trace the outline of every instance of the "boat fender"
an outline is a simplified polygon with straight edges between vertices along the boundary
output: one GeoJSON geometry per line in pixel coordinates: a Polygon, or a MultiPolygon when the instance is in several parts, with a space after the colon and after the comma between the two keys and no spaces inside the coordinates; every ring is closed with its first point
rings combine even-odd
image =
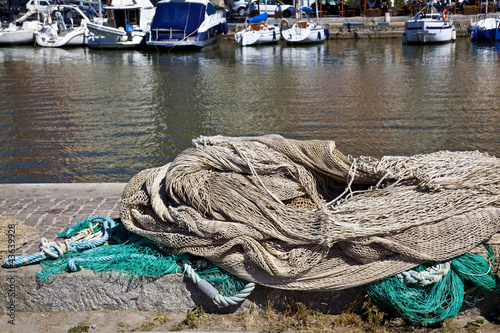
{"type": "Polygon", "coordinates": [[[224,33],[226,35],[228,32],[228,26],[227,22],[220,22],[219,27],[222,33],[224,33]]]}
{"type": "Polygon", "coordinates": [[[276,30],[273,30],[273,41],[276,40],[276,30]]]}
{"type": "Polygon", "coordinates": [[[447,20],[448,18],[448,12],[445,8],[442,13],[442,16],[443,20],[447,20]]]}
{"type": "Polygon", "coordinates": [[[289,28],[289,23],[286,19],[282,19],[284,20],[281,20],[280,24],[280,28],[281,30],[285,30],[289,28]]]}
{"type": "Polygon", "coordinates": [[[330,35],[329,30],[325,28],[324,27],[324,32],[327,39],[330,35]]]}

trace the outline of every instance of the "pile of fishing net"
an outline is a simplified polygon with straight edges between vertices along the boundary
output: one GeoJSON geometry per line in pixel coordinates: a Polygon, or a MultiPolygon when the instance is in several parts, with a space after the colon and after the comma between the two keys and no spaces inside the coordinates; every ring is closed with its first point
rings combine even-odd
{"type": "Polygon", "coordinates": [[[405,317],[417,322],[435,322],[457,314],[463,301],[465,288],[472,283],[489,292],[500,292],[498,265],[500,221],[500,163],[498,158],[477,152],[453,152],[445,151],[408,157],[403,156],[376,158],[346,156],[336,149],[333,141],[302,141],[286,139],[276,134],[258,137],[201,137],[193,141],[195,147],[186,150],[165,166],[144,170],[131,179],[122,195],[121,220],[127,230],[151,241],[161,249],[178,254],[189,254],[201,257],[239,278],[273,288],[330,292],[362,285],[375,300],[393,305],[405,317]]]}
{"type": "MultiPolygon", "coordinates": [[[[218,267],[207,263],[186,253],[182,254],[173,253],[165,249],[162,251],[152,243],[141,237],[127,231],[119,219],[112,220],[106,216],[96,215],[79,222],[60,233],[58,237],[66,239],[66,241],[57,243],[51,242],[43,249],[41,253],[47,253],[53,256],[52,260],[38,260],[39,253],[30,256],[17,258],[19,262],[27,261],[40,262],[42,269],[36,274],[41,282],[51,281],[64,272],[70,272],[87,269],[102,275],[122,276],[130,278],[145,277],[151,277],[155,278],[168,274],[182,274],[186,269],[185,263],[189,262],[189,270],[196,270],[196,279],[202,279],[213,286],[220,295],[222,302],[227,301],[231,302],[233,297],[246,288],[247,282],[226,273],[218,267]],[[71,249],[65,251],[57,250],[65,243],[69,243],[71,249]],[[56,252],[65,252],[60,255],[56,252]],[[81,239],[75,241],[75,237],[81,239]],[[86,237],[81,237],[82,233],[86,237]]],[[[15,267],[15,263],[10,263],[15,267]]]]}

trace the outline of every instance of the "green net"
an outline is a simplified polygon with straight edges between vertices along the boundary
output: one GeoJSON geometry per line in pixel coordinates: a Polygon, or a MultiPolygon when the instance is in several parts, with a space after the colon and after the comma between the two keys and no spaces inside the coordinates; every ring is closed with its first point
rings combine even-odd
{"type": "MultiPolygon", "coordinates": [[[[69,252],[55,260],[45,260],[41,262],[41,270],[35,274],[41,282],[54,279],[60,274],[71,271],[70,262],[74,262],[78,269],[84,269],[91,270],[98,274],[104,275],[123,276],[128,278],[147,277],[159,277],[166,274],[183,273],[181,262],[187,260],[194,263],[192,267],[200,277],[210,283],[224,296],[231,296],[235,294],[245,286],[247,282],[225,272],[216,266],[207,263],[188,254],[176,254],[163,251],[150,242],[135,234],[129,232],[124,228],[119,219],[115,219],[116,226],[112,235],[106,244],[83,252],[69,252]]],[[[80,231],[90,227],[90,222],[86,220],[78,223],[58,235],[67,238],[75,236],[80,231]]],[[[100,226],[93,230],[99,230],[100,226]]]]}
{"type": "MultiPolygon", "coordinates": [[[[479,287],[479,291],[495,292],[500,293],[500,278],[491,270],[493,258],[493,254],[490,248],[485,246],[488,254],[488,258],[478,255],[465,254],[451,260],[451,268],[441,281],[426,286],[416,285],[407,285],[396,275],[363,287],[373,300],[395,310],[405,318],[415,323],[432,324],[457,315],[464,301],[465,290],[469,285],[479,287]]],[[[414,268],[415,272],[420,272],[434,265],[434,263],[427,263],[414,268]]]]}

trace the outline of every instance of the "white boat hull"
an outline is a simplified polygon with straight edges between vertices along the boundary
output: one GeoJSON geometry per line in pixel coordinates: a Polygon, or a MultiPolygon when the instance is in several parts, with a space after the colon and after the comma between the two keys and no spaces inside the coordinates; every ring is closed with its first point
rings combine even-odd
{"type": "Polygon", "coordinates": [[[54,36],[40,32],[36,33],[36,41],[37,45],[44,47],[59,47],[80,46],[84,46],[86,43],[85,32],[85,28],[78,28],[71,31],[64,35],[58,35],[54,36]]]}
{"type": "Polygon", "coordinates": [[[124,49],[137,48],[140,46],[145,44],[145,39],[146,33],[142,32],[144,33],[139,34],[135,34],[130,40],[126,37],[125,38],[119,37],[110,38],[110,37],[96,35],[90,36],[87,41],[87,46],[91,48],[108,49],[124,49]]]}
{"type": "Polygon", "coordinates": [[[307,22],[300,22],[292,25],[291,29],[283,30],[282,35],[286,42],[291,43],[316,43],[324,41],[327,37],[325,29],[321,26],[308,22],[305,24],[303,24],[307,22]]]}
{"type": "Polygon", "coordinates": [[[92,23],[88,23],[87,26],[89,33],[87,44],[90,48],[113,49],[136,48],[145,43],[146,32],[134,30],[128,34],[123,30],[92,23]]]}
{"type": "Polygon", "coordinates": [[[34,32],[33,30],[29,31],[25,31],[19,30],[21,31],[6,31],[0,32],[0,44],[9,44],[14,45],[32,43],[34,40],[34,32]]]}
{"type": "Polygon", "coordinates": [[[456,38],[456,31],[453,25],[452,21],[446,20],[423,19],[421,20],[415,20],[407,21],[405,25],[405,31],[403,37],[403,43],[414,44],[443,43],[454,41],[456,38]]]}
{"type": "Polygon", "coordinates": [[[42,23],[35,21],[28,21],[24,22],[22,26],[17,26],[11,23],[11,25],[7,28],[0,30],[0,45],[16,45],[33,43],[35,39],[34,31],[39,31],[42,27],[42,23]]]}
{"type": "Polygon", "coordinates": [[[235,33],[235,40],[242,46],[260,45],[265,44],[277,43],[280,39],[280,32],[275,29],[252,30],[249,28],[235,33]]]}

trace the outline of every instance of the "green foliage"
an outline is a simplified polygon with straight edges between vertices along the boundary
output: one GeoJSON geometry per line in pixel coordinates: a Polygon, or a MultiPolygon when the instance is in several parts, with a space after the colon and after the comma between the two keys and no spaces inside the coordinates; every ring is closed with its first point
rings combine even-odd
{"type": "Polygon", "coordinates": [[[68,330],[68,333],[83,333],[88,332],[90,327],[88,323],[84,322],[81,322],[76,326],[68,330]]]}
{"type": "Polygon", "coordinates": [[[395,0],[395,7],[402,9],[406,7],[406,4],[404,0],[395,0]]]}
{"type": "Polygon", "coordinates": [[[205,312],[201,306],[194,306],[193,308],[187,311],[186,318],[181,322],[176,325],[172,328],[171,327],[170,331],[179,331],[183,330],[186,326],[190,329],[194,329],[198,327],[199,322],[201,318],[205,316],[205,312]]]}
{"type": "Polygon", "coordinates": [[[363,303],[362,308],[365,312],[362,315],[366,316],[365,323],[367,329],[372,332],[378,332],[383,328],[384,324],[384,319],[385,313],[380,311],[379,308],[370,301],[363,303]]]}

